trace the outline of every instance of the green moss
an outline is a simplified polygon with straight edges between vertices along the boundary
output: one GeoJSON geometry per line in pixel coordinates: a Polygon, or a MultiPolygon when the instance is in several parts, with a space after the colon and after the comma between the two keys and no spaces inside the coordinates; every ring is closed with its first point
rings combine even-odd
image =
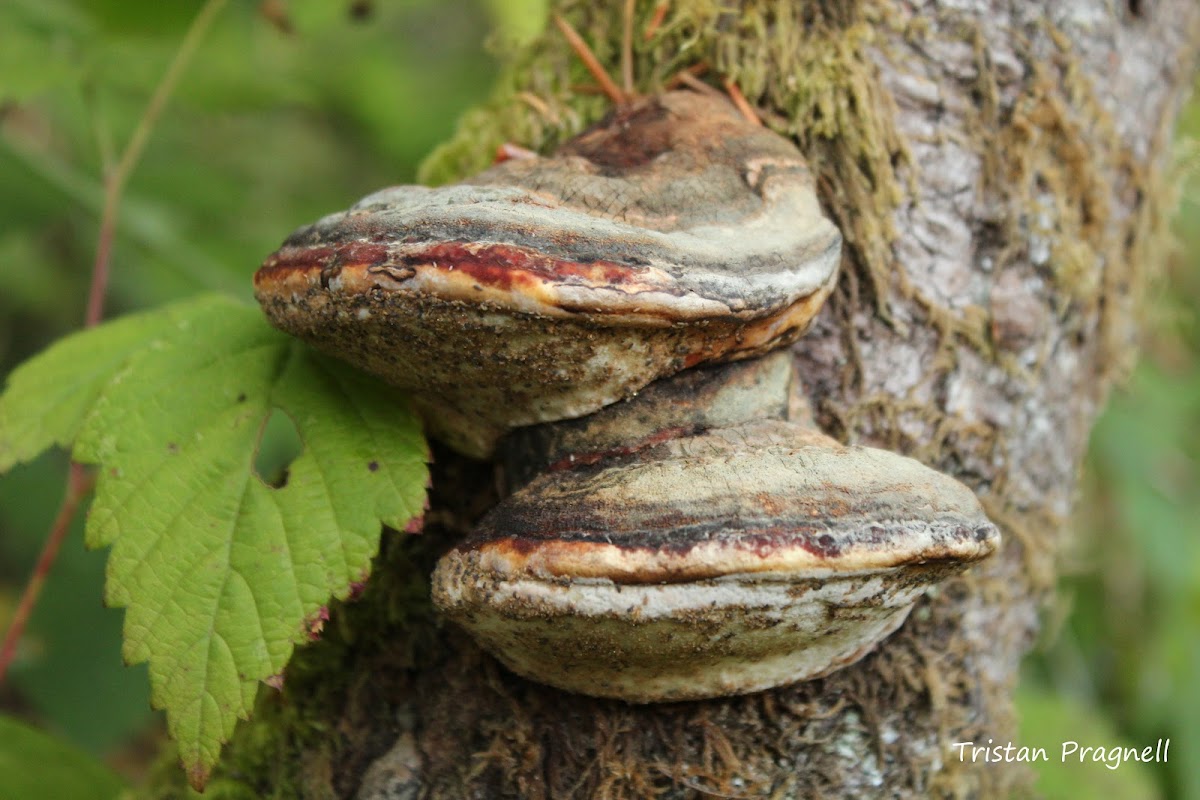
{"type": "MultiPolygon", "coordinates": [[[[1005,234],[1008,241],[1025,242],[1031,235],[1045,243],[1049,258],[1032,260],[1049,278],[1060,300],[1057,310],[1062,325],[1088,336],[1097,345],[1098,380],[1103,387],[1125,376],[1132,363],[1145,288],[1165,259],[1163,248],[1169,244],[1164,209],[1173,206],[1174,188],[1159,164],[1145,165],[1122,139],[1109,112],[1098,101],[1104,89],[1092,85],[1083,72],[1067,38],[1049,27],[1045,34],[1056,50],[1050,59],[1028,60],[1029,78],[1007,119],[981,117],[981,145],[995,156],[989,183],[1009,208],[1005,234]]],[[[1153,130],[1153,153],[1169,138],[1169,130],[1153,130]]]]}

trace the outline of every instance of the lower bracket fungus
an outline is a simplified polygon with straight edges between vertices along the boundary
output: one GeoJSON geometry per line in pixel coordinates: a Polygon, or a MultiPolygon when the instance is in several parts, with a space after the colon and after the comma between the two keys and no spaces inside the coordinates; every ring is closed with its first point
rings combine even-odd
{"type": "MultiPolygon", "coordinates": [[[[644,437],[629,451],[604,454],[577,437],[578,453],[562,459],[496,506],[466,540],[443,557],[433,576],[435,605],[516,673],[570,691],[637,702],[672,701],[750,692],[820,676],[857,660],[899,626],[924,590],[995,551],[1000,537],[968,487],[913,460],[879,449],[844,446],[804,425],[776,417],[694,432],[674,407],[652,407],[671,400],[668,394],[622,403],[618,414],[639,421],[674,415],[671,425],[644,437]]],[[[731,368],[709,369],[707,395],[717,395],[731,368]]]]}

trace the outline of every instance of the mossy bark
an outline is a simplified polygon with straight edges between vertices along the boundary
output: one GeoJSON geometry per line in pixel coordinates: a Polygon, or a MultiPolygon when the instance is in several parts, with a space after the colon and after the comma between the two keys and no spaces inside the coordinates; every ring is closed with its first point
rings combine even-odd
{"type": "MultiPolygon", "coordinates": [[[[674,0],[651,38],[635,37],[638,84],[652,92],[680,68],[705,61],[711,77],[731,78],[775,128],[793,137],[812,161],[826,209],[847,242],[839,291],[795,351],[820,426],[843,440],[894,449],[954,475],[975,489],[1007,537],[1002,554],[921,603],[903,628],[866,659],[827,678],[753,696],[645,707],[573,696],[517,679],[478,651],[466,637],[435,625],[423,586],[433,558],[490,503],[490,468],[440,454],[432,524],[421,538],[390,535],[366,596],[335,613],[325,640],[297,655],[283,693],[264,692],[256,721],[239,731],[209,792],[214,796],[507,798],[628,797],[1003,797],[1027,794],[1029,778],[1020,765],[962,762],[953,742],[1015,739],[1012,700],[1019,662],[1037,634],[1040,609],[1053,598],[1054,554],[1063,541],[1089,429],[1111,385],[1131,363],[1140,295],[1165,246],[1171,128],[1200,46],[1200,7],[1192,0],[1056,0],[925,2],[786,0],[674,0]]],[[[458,135],[426,165],[429,180],[450,180],[482,167],[505,139],[533,148],[549,148],[604,112],[604,100],[572,89],[588,80],[561,37],[551,31],[515,56],[489,107],[466,115],[458,135]]],[[[597,3],[555,2],[614,71],[619,57],[622,2],[597,3]]],[[[658,3],[641,2],[637,25],[643,29],[658,3]]],[[[166,777],[149,794],[174,796],[166,777]]]]}

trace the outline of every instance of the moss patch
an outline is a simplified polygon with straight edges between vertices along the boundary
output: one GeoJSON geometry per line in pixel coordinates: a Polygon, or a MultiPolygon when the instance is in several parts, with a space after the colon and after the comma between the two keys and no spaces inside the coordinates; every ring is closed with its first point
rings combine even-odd
{"type": "MultiPolygon", "coordinates": [[[[1175,204],[1173,183],[1156,163],[1148,166],[1125,145],[1110,115],[1098,100],[1098,90],[1084,75],[1066,37],[1048,27],[1046,38],[1055,48],[1050,59],[1027,59],[1030,76],[1011,111],[1001,116],[990,103],[981,104],[979,122],[980,145],[992,158],[987,171],[988,186],[1010,209],[1005,222],[1005,241],[1028,244],[1028,250],[1006,253],[1010,260],[1028,260],[1047,276],[1061,299],[1056,311],[1065,327],[1095,340],[1102,384],[1125,377],[1132,365],[1145,288],[1165,261],[1167,210],[1175,204]]],[[[994,75],[983,69],[980,81],[982,95],[994,93],[994,75]]],[[[1158,146],[1167,141],[1170,131],[1153,131],[1158,146]]]]}

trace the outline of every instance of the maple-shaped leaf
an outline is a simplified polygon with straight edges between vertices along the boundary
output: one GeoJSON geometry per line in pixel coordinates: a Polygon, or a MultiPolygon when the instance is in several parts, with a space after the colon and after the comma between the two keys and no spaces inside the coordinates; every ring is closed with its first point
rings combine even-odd
{"type": "Polygon", "coordinates": [[[427,452],[418,422],[393,391],[318,355],[268,326],[257,310],[222,297],[208,297],[72,335],[15,371],[0,402],[0,468],[73,438],[75,459],[101,467],[85,534],[90,547],[109,546],[106,601],[126,608],[123,652],[128,663],[148,662],[154,704],[163,708],[193,786],[202,786],[238,719],[248,717],[259,681],[281,674],[296,644],[305,641],[331,599],[347,597],[353,584],[366,578],[383,524],[402,529],[423,512],[427,452]],[[289,467],[283,487],[268,486],[255,473],[255,457],[266,422],[276,408],[289,416],[305,448],[289,467]],[[40,411],[59,415],[52,423],[35,421],[37,394],[46,403],[40,411]]]}
{"type": "Polygon", "coordinates": [[[171,324],[178,315],[186,316],[192,304],[180,304],[153,311],[125,316],[81,334],[66,337],[12,372],[8,379],[6,392],[0,396],[0,474],[18,463],[29,461],[51,446],[70,447],[84,418],[101,390],[120,366],[135,352],[143,348],[155,334],[171,324]]]}

